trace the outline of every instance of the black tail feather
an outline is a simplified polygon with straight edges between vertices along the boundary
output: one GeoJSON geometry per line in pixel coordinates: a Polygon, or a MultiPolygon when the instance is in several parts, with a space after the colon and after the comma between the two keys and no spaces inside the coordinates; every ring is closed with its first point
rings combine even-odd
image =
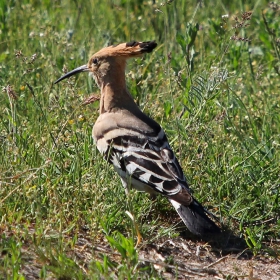
{"type": "Polygon", "coordinates": [[[196,235],[203,237],[212,236],[221,233],[221,229],[206,215],[207,211],[203,208],[204,207],[195,201],[192,205],[188,206],[184,206],[179,203],[175,201],[170,199],[170,201],[185,224],[189,230],[191,232],[196,235]]]}

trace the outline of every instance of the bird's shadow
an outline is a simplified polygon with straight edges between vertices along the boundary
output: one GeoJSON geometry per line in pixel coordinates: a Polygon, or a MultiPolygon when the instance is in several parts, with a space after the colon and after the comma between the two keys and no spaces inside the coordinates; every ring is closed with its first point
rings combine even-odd
{"type": "Polygon", "coordinates": [[[252,252],[249,248],[244,238],[237,235],[233,233],[229,229],[223,228],[219,234],[211,235],[204,237],[198,237],[194,235],[186,230],[180,232],[180,237],[186,240],[191,240],[195,242],[203,241],[208,243],[211,247],[211,251],[218,257],[224,256],[228,254],[236,254],[239,259],[250,259],[254,256],[252,252]]]}

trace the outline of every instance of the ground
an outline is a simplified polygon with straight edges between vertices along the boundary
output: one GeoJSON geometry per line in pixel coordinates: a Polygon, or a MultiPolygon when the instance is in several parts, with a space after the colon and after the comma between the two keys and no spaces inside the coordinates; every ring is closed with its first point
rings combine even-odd
{"type": "MultiPolygon", "coordinates": [[[[243,240],[229,235],[226,233],[221,237],[225,240],[217,248],[215,240],[207,242],[196,239],[181,236],[174,238],[164,238],[157,240],[154,244],[142,245],[137,248],[138,256],[138,268],[152,267],[161,279],[234,279],[265,280],[280,279],[280,260],[264,253],[254,256],[251,251],[247,249],[243,240]]],[[[67,251],[68,257],[76,262],[84,273],[84,277],[92,261],[102,260],[103,255],[109,256],[110,260],[117,263],[121,263],[121,256],[119,252],[112,249],[108,241],[101,239],[94,243],[87,231],[81,231],[72,249],[67,251]]],[[[42,266],[46,267],[45,279],[73,279],[68,276],[58,277],[53,268],[50,268],[56,266],[54,259],[44,257],[44,252],[34,248],[34,245],[24,241],[21,251],[22,266],[20,270],[21,274],[27,279],[40,279],[42,274],[42,266]]],[[[117,269],[115,268],[109,279],[117,279],[117,269]]],[[[279,245],[279,241],[269,245],[272,247],[279,245]]],[[[70,235],[64,240],[71,239],[70,235]]],[[[2,257],[6,254],[2,251],[2,257]]]]}

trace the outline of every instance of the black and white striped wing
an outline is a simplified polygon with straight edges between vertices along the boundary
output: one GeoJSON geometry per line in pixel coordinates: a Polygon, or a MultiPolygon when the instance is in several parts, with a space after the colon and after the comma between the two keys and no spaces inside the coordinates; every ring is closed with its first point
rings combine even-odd
{"type": "Polygon", "coordinates": [[[114,166],[116,170],[122,178],[129,177],[133,178],[131,182],[133,186],[140,190],[147,191],[146,186],[152,189],[151,190],[162,194],[169,197],[171,196],[175,196],[183,192],[185,197],[187,195],[186,203],[191,202],[192,198],[182,170],[173,152],[168,143],[167,137],[162,129],[157,136],[152,137],[136,131],[125,135],[121,135],[111,139],[110,151],[108,154],[108,159],[114,166]]]}

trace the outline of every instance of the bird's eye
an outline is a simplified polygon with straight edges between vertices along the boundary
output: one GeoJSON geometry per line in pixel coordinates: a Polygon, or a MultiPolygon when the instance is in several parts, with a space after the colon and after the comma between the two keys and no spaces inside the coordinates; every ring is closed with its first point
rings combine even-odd
{"type": "Polygon", "coordinates": [[[97,65],[98,63],[98,59],[96,58],[94,58],[92,62],[93,62],[93,64],[97,65]]]}

